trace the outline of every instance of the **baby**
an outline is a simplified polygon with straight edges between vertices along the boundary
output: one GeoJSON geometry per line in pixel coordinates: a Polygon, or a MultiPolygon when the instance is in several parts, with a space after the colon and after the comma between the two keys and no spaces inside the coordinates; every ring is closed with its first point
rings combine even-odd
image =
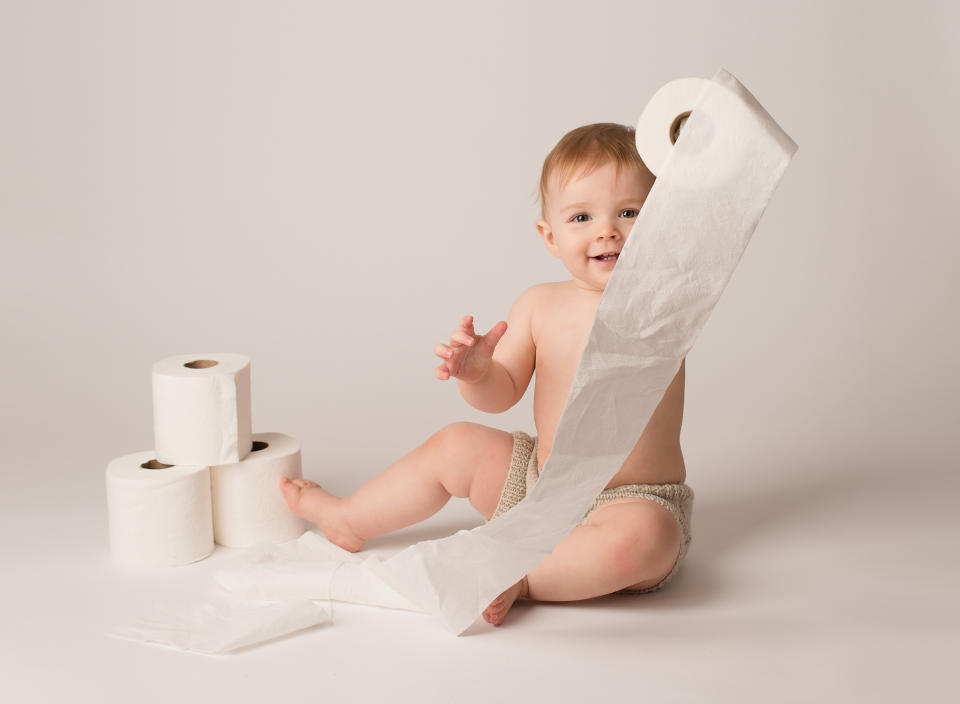
{"type": "MultiPolygon", "coordinates": [[[[461,395],[471,406],[489,413],[504,412],[522,399],[535,370],[534,413],[537,437],[467,422],[449,424],[345,498],[337,498],[310,481],[281,479],[281,489],[292,511],[319,526],[329,540],[350,551],[360,551],[366,540],[423,520],[437,512],[451,496],[466,497],[487,521],[516,505],[536,481],[551,452],[555,432],[605,286],[654,180],[637,153],[632,128],[610,123],[581,126],[563,137],[544,161],[540,181],[541,217],[535,225],[548,251],[562,260],[572,279],[535,285],[521,293],[506,318],[482,336],[475,330],[472,315],[463,318],[447,344],[438,344],[433,351],[442,361],[434,373],[441,380],[456,378],[461,395]]],[[[489,623],[499,626],[517,598],[569,602],[618,592],[639,593],[657,590],[674,574],[689,545],[692,492],[685,482],[685,466],[679,440],[684,400],[684,367],[682,363],[635,447],[577,526],[538,566],[494,600],[482,614],[489,623]]]]}

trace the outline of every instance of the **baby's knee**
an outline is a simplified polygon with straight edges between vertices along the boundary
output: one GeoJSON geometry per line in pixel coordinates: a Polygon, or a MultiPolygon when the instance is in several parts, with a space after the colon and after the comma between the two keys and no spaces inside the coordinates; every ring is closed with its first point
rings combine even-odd
{"type": "Polygon", "coordinates": [[[679,526],[674,518],[665,510],[663,514],[652,512],[635,521],[615,536],[611,542],[610,552],[613,569],[626,580],[637,581],[668,573],[672,569],[680,550],[682,537],[679,526]]]}
{"type": "Polygon", "coordinates": [[[478,428],[483,428],[479,424],[463,421],[449,424],[432,435],[428,442],[441,450],[453,452],[461,448],[475,436],[478,428]]]}

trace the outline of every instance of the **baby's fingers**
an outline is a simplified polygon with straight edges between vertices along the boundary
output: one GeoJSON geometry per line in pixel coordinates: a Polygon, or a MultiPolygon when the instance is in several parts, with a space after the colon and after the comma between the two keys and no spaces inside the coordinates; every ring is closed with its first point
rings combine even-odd
{"type": "Polygon", "coordinates": [[[468,346],[473,345],[474,341],[474,337],[461,330],[458,330],[451,333],[451,342],[457,343],[468,346]]]}
{"type": "Polygon", "coordinates": [[[450,378],[450,374],[445,365],[443,363],[435,369],[435,375],[438,379],[442,380],[446,380],[450,378]]]}
{"type": "Polygon", "coordinates": [[[435,348],[435,352],[436,356],[446,359],[452,358],[453,354],[452,350],[446,345],[442,344],[437,344],[435,348]]]}
{"type": "Polygon", "coordinates": [[[498,343],[507,329],[508,325],[506,321],[500,321],[483,337],[484,342],[491,350],[495,348],[498,343]]]}

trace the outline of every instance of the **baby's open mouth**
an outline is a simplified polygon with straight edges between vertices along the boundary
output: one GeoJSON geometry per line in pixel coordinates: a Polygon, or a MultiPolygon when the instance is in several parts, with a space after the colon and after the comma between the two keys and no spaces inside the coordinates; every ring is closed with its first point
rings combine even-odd
{"type": "Polygon", "coordinates": [[[618,257],[619,253],[615,252],[607,253],[591,257],[592,258],[599,261],[603,261],[616,260],[618,257]]]}

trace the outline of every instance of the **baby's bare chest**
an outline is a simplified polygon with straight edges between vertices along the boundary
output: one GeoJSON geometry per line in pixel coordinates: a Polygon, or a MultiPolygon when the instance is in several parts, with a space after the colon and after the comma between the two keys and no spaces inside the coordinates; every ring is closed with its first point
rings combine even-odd
{"type": "Polygon", "coordinates": [[[536,346],[536,369],[538,390],[546,392],[551,396],[553,391],[565,399],[578,367],[583,349],[589,335],[596,312],[596,302],[565,299],[558,299],[538,312],[537,323],[533,332],[536,346]]]}
{"type": "MultiPolygon", "coordinates": [[[[536,349],[536,380],[534,396],[534,417],[539,438],[538,454],[540,463],[545,463],[552,448],[554,436],[594,320],[599,299],[585,301],[572,297],[557,300],[556,304],[536,311],[532,330],[536,349]]],[[[683,406],[683,372],[682,368],[665,394],[634,450],[607,486],[615,486],[626,483],[658,483],[682,481],[686,475],[679,439],[683,406]]]]}

